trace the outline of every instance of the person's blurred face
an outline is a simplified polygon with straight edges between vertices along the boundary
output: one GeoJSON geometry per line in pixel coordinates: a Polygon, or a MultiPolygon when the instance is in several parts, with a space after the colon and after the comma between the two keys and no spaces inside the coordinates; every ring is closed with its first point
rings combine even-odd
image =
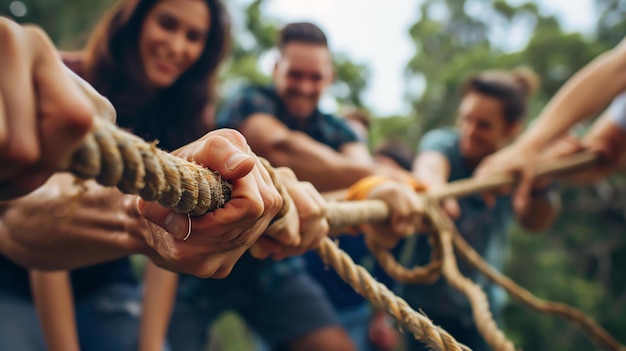
{"type": "Polygon", "coordinates": [[[309,117],[317,106],[324,89],[330,85],[334,78],[334,72],[331,54],[328,48],[322,45],[296,42],[291,42],[284,47],[281,57],[275,66],[273,76],[275,87],[290,114],[299,119],[305,119],[309,117]]]}
{"type": "Polygon", "coordinates": [[[170,86],[188,69],[196,62],[204,50],[206,38],[210,29],[210,15],[208,5],[203,0],[160,0],[148,13],[142,26],[139,38],[139,51],[144,70],[150,82],[157,88],[164,88],[170,86]]]}
{"type": "Polygon", "coordinates": [[[499,100],[493,97],[475,92],[471,92],[464,96],[460,104],[458,114],[458,122],[460,133],[460,146],[462,155],[466,158],[475,161],[479,161],[483,158],[497,151],[508,144],[516,134],[519,124],[511,125],[506,122],[503,112],[503,105],[499,100]]]}

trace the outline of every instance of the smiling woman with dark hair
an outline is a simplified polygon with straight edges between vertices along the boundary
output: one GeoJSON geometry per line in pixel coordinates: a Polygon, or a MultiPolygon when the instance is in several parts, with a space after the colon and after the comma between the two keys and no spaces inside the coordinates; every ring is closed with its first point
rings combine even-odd
{"type": "Polygon", "coordinates": [[[214,101],[215,80],[218,68],[228,52],[230,45],[230,21],[220,0],[184,1],[129,0],[120,2],[101,22],[90,39],[84,54],[82,74],[96,89],[113,103],[118,113],[118,124],[131,130],[147,139],[159,138],[161,147],[172,150],[204,134],[207,129],[201,116],[214,101]],[[184,3],[190,3],[189,15],[184,12],[184,3]]]}

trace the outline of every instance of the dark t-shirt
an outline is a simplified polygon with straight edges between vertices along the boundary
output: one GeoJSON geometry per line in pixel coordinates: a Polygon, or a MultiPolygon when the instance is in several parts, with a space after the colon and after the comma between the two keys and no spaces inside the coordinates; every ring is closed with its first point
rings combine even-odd
{"type": "Polygon", "coordinates": [[[265,113],[276,117],[291,130],[301,131],[317,141],[338,151],[343,144],[358,141],[357,135],[352,131],[344,121],[332,115],[323,113],[316,109],[303,125],[300,119],[291,116],[273,87],[261,87],[253,86],[245,89],[228,101],[217,117],[217,126],[221,128],[229,128],[238,129],[247,118],[256,113],[265,113]]]}

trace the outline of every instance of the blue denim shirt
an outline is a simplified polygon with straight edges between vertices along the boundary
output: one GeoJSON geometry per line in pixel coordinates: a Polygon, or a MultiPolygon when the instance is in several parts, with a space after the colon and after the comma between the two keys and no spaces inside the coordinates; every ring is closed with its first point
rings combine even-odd
{"type": "MultiPolygon", "coordinates": [[[[508,232],[514,219],[514,212],[509,195],[497,197],[495,206],[489,208],[478,194],[458,199],[461,215],[455,222],[459,232],[478,253],[497,270],[501,271],[507,254],[508,240],[508,232]]],[[[426,314],[459,318],[466,323],[472,323],[471,307],[465,296],[452,287],[442,278],[431,285],[405,285],[401,290],[406,300],[415,308],[422,308],[426,314]]],[[[460,151],[458,130],[451,128],[433,130],[425,135],[420,144],[420,151],[435,151],[445,156],[451,164],[449,182],[471,177],[475,169],[468,166],[460,151]]],[[[500,288],[492,284],[481,274],[471,267],[463,260],[459,258],[458,263],[461,273],[471,279],[487,292],[493,315],[498,314],[506,302],[506,296],[500,288]]],[[[417,236],[407,242],[404,251],[410,262],[405,262],[408,266],[425,264],[429,261],[431,249],[426,236],[417,236]]]]}

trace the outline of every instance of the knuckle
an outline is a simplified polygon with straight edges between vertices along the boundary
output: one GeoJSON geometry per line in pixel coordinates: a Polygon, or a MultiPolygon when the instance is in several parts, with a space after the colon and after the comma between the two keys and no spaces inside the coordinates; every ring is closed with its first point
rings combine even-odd
{"type": "MultiPolygon", "coordinates": [[[[258,236],[259,235],[256,235],[255,231],[251,229],[248,229],[233,239],[237,247],[248,247],[252,246],[255,242],[258,236]]],[[[257,233],[260,234],[262,233],[257,233]]]]}
{"type": "Polygon", "coordinates": [[[306,188],[311,191],[317,192],[317,190],[313,184],[311,182],[307,181],[302,181],[300,182],[304,188],[306,188]]]}
{"type": "Polygon", "coordinates": [[[279,175],[281,179],[286,180],[297,180],[297,178],[293,170],[287,167],[279,167],[274,170],[279,174],[279,175]]]}
{"type": "Polygon", "coordinates": [[[283,205],[283,198],[275,188],[268,192],[268,194],[264,198],[264,205],[267,212],[273,215],[277,213],[281,209],[283,205]]]}
{"type": "Polygon", "coordinates": [[[15,45],[17,42],[15,37],[17,32],[16,29],[20,27],[15,23],[7,18],[0,17],[0,38],[3,43],[3,48],[8,48],[11,44],[15,45]]]}
{"type": "Polygon", "coordinates": [[[23,166],[27,166],[35,164],[40,160],[41,154],[40,145],[34,137],[30,138],[12,138],[8,137],[8,138],[0,142],[0,153],[2,154],[2,158],[16,165],[23,166]]]}
{"type": "Polygon", "coordinates": [[[48,55],[52,54],[56,55],[56,50],[53,45],[51,40],[47,34],[42,28],[37,25],[33,24],[23,24],[24,33],[28,41],[31,45],[31,47],[36,48],[36,52],[40,54],[48,55]]]}
{"type": "Polygon", "coordinates": [[[230,264],[226,266],[222,265],[213,273],[212,278],[219,279],[223,279],[229,276],[234,266],[233,264],[230,264]]]}
{"type": "Polygon", "coordinates": [[[234,129],[224,128],[226,129],[221,129],[215,132],[219,135],[227,139],[232,142],[243,145],[247,145],[247,141],[243,135],[238,131],[234,129]]]}
{"type": "Polygon", "coordinates": [[[210,263],[208,264],[203,264],[198,267],[191,267],[190,271],[188,272],[196,277],[205,279],[214,277],[217,270],[217,269],[214,264],[210,263]]]}
{"type": "Polygon", "coordinates": [[[182,248],[177,245],[171,245],[174,246],[170,249],[169,254],[170,260],[177,265],[183,266],[183,267],[187,266],[191,267],[197,264],[198,260],[195,254],[191,253],[187,250],[182,248]]]}
{"type": "Polygon", "coordinates": [[[265,210],[265,200],[261,201],[253,200],[252,199],[249,201],[249,205],[247,208],[245,216],[247,218],[258,219],[264,214],[265,210]]]}
{"type": "Polygon", "coordinates": [[[315,204],[310,203],[305,206],[298,207],[299,217],[301,222],[306,222],[318,220],[324,216],[324,213],[323,209],[315,204]]]}
{"type": "Polygon", "coordinates": [[[319,235],[319,239],[316,244],[316,247],[322,239],[327,236],[330,231],[330,226],[327,220],[325,218],[323,221],[322,219],[320,226],[320,230],[318,231],[319,235]]]}
{"type": "Polygon", "coordinates": [[[3,52],[6,54],[13,55],[24,49],[24,46],[19,43],[24,41],[24,37],[26,33],[26,26],[22,27],[18,24],[6,18],[0,17],[0,41],[2,45],[3,52]]]}
{"type": "Polygon", "coordinates": [[[58,119],[60,131],[80,137],[84,136],[88,132],[90,131],[93,126],[94,120],[94,109],[88,104],[82,103],[77,101],[71,106],[67,106],[63,109],[63,113],[55,116],[58,119]]]}
{"type": "Polygon", "coordinates": [[[47,35],[43,29],[37,25],[33,24],[24,24],[23,27],[26,34],[27,35],[32,39],[45,42],[47,43],[49,40],[47,35]]]}

